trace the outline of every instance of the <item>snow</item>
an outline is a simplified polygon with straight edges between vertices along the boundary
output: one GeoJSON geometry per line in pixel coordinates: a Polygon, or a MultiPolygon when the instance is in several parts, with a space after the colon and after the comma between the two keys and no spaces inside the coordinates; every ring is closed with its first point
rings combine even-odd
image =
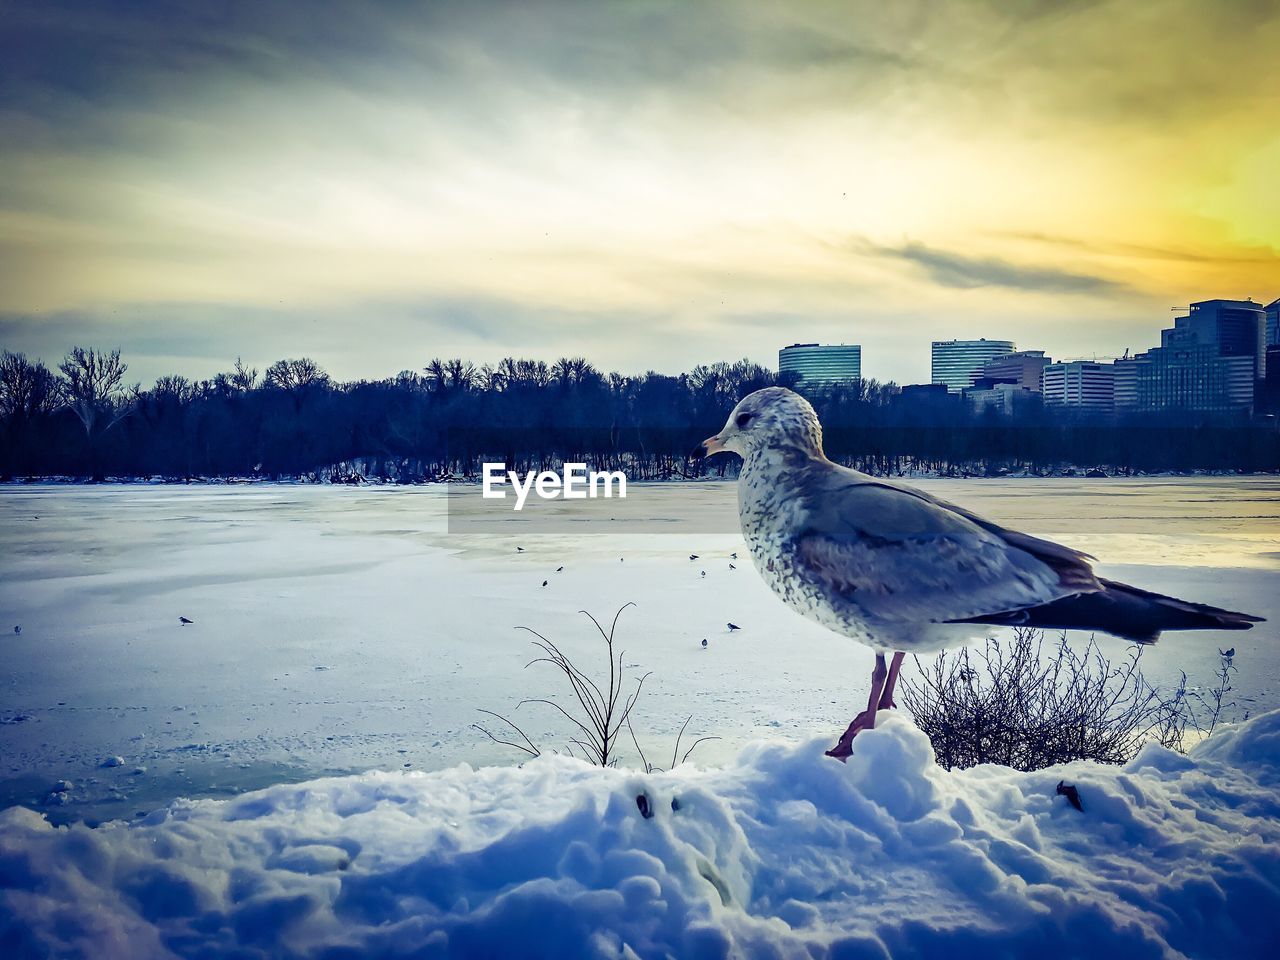
{"type": "MultiPolygon", "coordinates": [[[[1124,769],[1079,763],[1028,774],[990,766],[950,774],[935,765],[927,739],[896,712],[860,738],[847,766],[822,756],[865,696],[871,653],[795,616],[772,597],[741,548],[730,484],[629,485],[626,512],[645,521],[633,532],[478,517],[449,529],[443,488],[38,486],[0,488],[0,823],[0,956],[244,956],[851,957],[1093,955],[1240,957],[1280,955],[1280,712],[1270,710],[1280,678],[1280,483],[1271,477],[936,482],[921,486],[1012,525],[1097,554],[1102,575],[1268,617],[1272,623],[1230,637],[1240,671],[1232,695],[1255,719],[1220,730],[1185,757],[1151,746],[1124,769]],[[607,617],[629,600],[618,634],[631,675],[653,671],[635,715],[650,760],[668,763],[676,730],[721,736],[668,774],[597,768],[554,754],[524,763],[471,728],[481,706],[509,713],[520,699],[555,692],[554,676],[522,668],[532,649],[517,624],[535,627],[590,670],[599,666],[600,640],[579,610],[607,617]],[[1083,814],[1055,792],[1060,779],[1079,787],[1083,814]]],[[[1221,635],[1168,635],[1142,660],[1149,677],[1209,681],[1221,635]]],[[[556,716],[525,707],[515,717],[545,746],[564,742],[556,716]]],[[[1126,643],[1101,640],[1109,656],[1124,655],[1126,643]]]]}
{"type": "MultiPolygon", "coordinates": [[[[497,521],[450,532],[442,487],[380,488],[285,486],[5,486],[0,496],[0,809],[21,802],[59,821],[133,819],[178,797],[227,796],[276,783],[380,769],[438,770],[461,763],[505,764],[519,758],[471,729],[481,707],[508,712],[523,698],[554,691],[554,677],[524,665],[533,649],[518,624],[537,629],[590,669],[599,665],[600,641],[580,610],[607,617],[629,600],[618,634],[633,676],[652,670],[635,722],[645,749],[668,763],[677,729],[692,714],[688,734],[720,736],[693,755],[702,764],[729,763],[752,738],[838,734],[865,700],[872,653],[798,617],[777,601],[755,573],[738,536],[732,483],[629,484],[627,509],[651,519],[634,534],[579,523],[573,532],[542,533],[509,510],[497,521]],[[75,785],[53,796],[59,779],[75,785]]],[[[1241,713],[1275,707],[1280,683],[1280,481],[1273,477],[936,481],[922,483],[930,492],[1098,555],[1104,576],[1268,617],[1270,624],[1229,636],[1240,670],[1233,693],[1241,713]]],[[[1143,656],[1147,675],[1171,684],[1185,668],[1194,684],[1210,681],[1222,634],[1170,634],[1143,656]]],[[[539,741],[563,742],[563,723],[528,706],[516,716],[539,741]]],[[[1109,656],[1124,656],[1127,643],[1102,641],[1109,656]]]]}
{"type": "Polygon", "coordinates": [[[1217,733],[1185,757],[1152,745],[1125,768],[1079,763],[1027,774],[989,766],[951,774],[936,766],[927,738],[896,713],[859,738],[847,766],[822,756],[826,740],[752,742],[722,769],[681,768],[648,775],[547,755],[517,767],[366,774],[272,787],[228,800],[180,800],[138,822],[56,827],[24,807],[0,813],[0,940],[10,956],[166,957],[170,956],[425,957],[854,957],[981,956],[1273,957],[1280,941],[1280,710],[1217,733]],[[1079,787],[1083,814],[1054,792],[1062,778],[1079,787]],[[635,798],[646,794],[656,815],[642,818],[635,798]]]}

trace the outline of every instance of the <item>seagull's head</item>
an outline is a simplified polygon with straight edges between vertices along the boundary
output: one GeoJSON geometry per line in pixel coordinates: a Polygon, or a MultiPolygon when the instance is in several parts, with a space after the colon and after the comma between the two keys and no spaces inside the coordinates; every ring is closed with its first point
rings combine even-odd
{"type": "Polygon", "coordinates": [[[817,415],[810,403],[797,393],[782,387],[770,387],[750,393],[737,404],[720,432],[704,441],[694,452],[700,456],[709,456],[730,450],[744,457],[763,449],[796,449],[813,456],[822,456],[822,431],[817,415]]]}

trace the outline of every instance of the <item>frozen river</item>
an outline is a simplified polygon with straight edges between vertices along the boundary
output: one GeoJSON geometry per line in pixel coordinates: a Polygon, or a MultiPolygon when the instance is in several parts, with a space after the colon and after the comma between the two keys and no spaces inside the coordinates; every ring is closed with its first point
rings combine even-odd
{"type": "MultiPolygon", "coordinates": [[[[774,599],[750,567],[735,533],[732,483],[635,486],[628,506],[647,517],[640,533],[559,529],[551,534],[524,518],[485,524],[446,523],[444,488],[356,488],[289,486],[8,486],[0,489],[0,808],[23,802],[53,817],[129,818],[178,796],[213,795],[330,772],[509,763],[521,758],[472,729],[482,707],[510,713],[521,698],[561,693],[556,678],[540,666],[523,669],[533,650],[523,624],[547,636],[588,667],[600,666],[600,642],[580,609],[605,619],[630,600],[617,631],[631,673],[653,672],[635,714],[636,730],[654,763],[667,766],[676,729],[690,715],[689,734],[720,736],[695,754],[702,764],[716,763],[754,737],[838,733],[864,696],[872,654],[795,616],[774,599]],[[59,779],[71,789],[50,794],[59,779]]],[[[1280,479],[1233,478],[923,481],[918,485],[1002,522],[1094,553],[1103,576],[1269,618],[1248,634],[1169,634],[1142,658],[1148,678],[1172,684],[1183,669],[1200,684],[1211,681],[1219,645],[1237,648],[1239,712],[1280,706],[1280,479]]],[[[528,705],[513,715],[532,736],[553,747],[565,731],[547,711],[528,705]]],[[[1106,653],[1122,656],[1128,645],[1107,640],[1106,653]]]]}

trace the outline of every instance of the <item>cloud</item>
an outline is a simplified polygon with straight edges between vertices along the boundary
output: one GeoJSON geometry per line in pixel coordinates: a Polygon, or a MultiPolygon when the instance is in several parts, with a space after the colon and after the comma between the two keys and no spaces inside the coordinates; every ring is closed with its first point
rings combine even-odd
{"type": "MultiPolygon", "coordinates": [[[[1275,257],[1247,253],[1280,231],[1266,198],[1280,137],[1264,123],[1260,97],[1278,81],[1276,20],[1263,4],[956,2],[577,2],[550,0],[373,5],[347,0],[262,4],[47,0],[7,5],[0,40],[0,314],[0,338],[29,342],[43,328],[48,352],[137,333],[132,316],[162,317],[145,349],[172,357],[277,356],[319,350],[368,330],[477,355],[485,348],[577,353],[626,369],[632,356],[669,370],[745,352],[768,359],[782,342],[830,335],[872,343],[865,356],[912,355],[919,340],[949,335],[929,319],[946,303],[946,323],[974,326],[1015,315],[1026,330],[1060,331],[1063,295],[1095,298],[1097,350],[1114,351],[1118,316],[1157,327],[1167,302],[1264,291],[1275,257]],[[1145,249],[1194,252],[1193,258],[1117,257],[1145,249]],[[850,235],[878,239],[854,258],[842,242],[850,235]],[[632,323],[669,337],[652,351],[632,323]],[[1080,240],[1035,250],[1033,235],[1080,240]],[[1249,71],[1221,70],[1222,62],[1249,62],[1249,71]]],[[[332,352],[355,375],[378,375],[398,363],[382,343],[332,352]]]]}
{"type": "Polygon", "coordinates": [[[1020,264],[996,257],[976,257],[929,247],[915,241],[897,247],[868,244],[858,246],[875,256],[903,261],[920,269],[935,283],[944,287],[959,289],[999,287],[1032,292],[1092,295],[1116,295],[1129,292],[1124,284],[1099,276],[1071,272],[1048,266],[1020,264]]]}
{"type": "Polygon", "coordinates": [[[1256,265],[1269,265],[1280,266],[1280,254],[1275,247],[1253,244],[1235,244],[1229,247],[1211,250],[1192,247],[1173,247],[1125,242],[1121,240],[1087,240],[1083,238],[1048,234],[1031,231],[1007,231],[997,235],[1038,244],[1066,248],[1107,256],[1201,264],[1256,265]]]}

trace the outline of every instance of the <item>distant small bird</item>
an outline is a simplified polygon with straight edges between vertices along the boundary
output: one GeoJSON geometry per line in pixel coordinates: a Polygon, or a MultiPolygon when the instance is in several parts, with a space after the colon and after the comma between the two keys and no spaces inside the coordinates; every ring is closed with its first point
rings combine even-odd
{"type": "Polygon", "coordinates": [[[704,648],[708,648],[708,640],[704,637],[701,642],[701,646],[704,648]]]}
{"type": "Polygon", "coordinates": [[[1225,651],[1219,650],[1220,655],[1224,658],[1229,659],[1233,658],[1235,654],[1235,650],[1233,646],[1225,651]]]}
{"type": "Polygon", "coordinates": [[[689,557],[690,561],[694,561],[698,559],[699,559],[699,555],[695,554],[691,554],[689,557]]]}
{"type": "Polygon", "coordinates": [[[14,630],[14,634],[20,635],[22,631],[21,625],[15,625],[14,630]]]}
{"type": "Polygon", "coordinates": [[[190,624],[194,623],[194,621],[184,616],[180,616],[180,623],[184,625],[190,624]]]}
{"type": "Polygon", "coordinates": [[[738,555],[736,552],[732,552],[734,553],[731,553],[731,559],[735,559],[734,560],[738,559],[738,555]]]}
{"type": "Polygon", "coordinates": [[[707,571],[703,570],[701,572],[701,577],[705,578],[706,574],[706,572],[707,571]]]}
{"type": "Polygon", "coordinates": [[[1066,785],[1064,781],[1059,781],[1055,792],[1059,795],[1065,796],[1072,806],[1079,811],[1083,813],[1083,808],[1077,787],[1073,785],[1066,785]]]}
{"type": "Polygon", "coordinates": [[[547,586],[549,582],[548,580],[544,580],[542,583],[542,587],[546,587],[547,586]]]}
{"type": "Polygon", "coordinates": [[[730,564],[728,566],[730,570],[736,570],[736,566],[732,563],[728,563],[730,564]]]}
{"type": "Polygon", "coordinates": [[[564,566],[558,566],[556,570],[557,573],[562,572],[564,568],[564,566]]]}
{"type": "Polygon", "coordinates": [[[727,622],[727,626],[731,633],[732,632],[741,629],[739,626],[731,622],[727,622]]]}
{"type": "Polygon", "coordinates": [[[521,546],[517,546],[516,548],[517,552],[521,552],[520,553],[524,552],[524,548],[521,546]]]}

